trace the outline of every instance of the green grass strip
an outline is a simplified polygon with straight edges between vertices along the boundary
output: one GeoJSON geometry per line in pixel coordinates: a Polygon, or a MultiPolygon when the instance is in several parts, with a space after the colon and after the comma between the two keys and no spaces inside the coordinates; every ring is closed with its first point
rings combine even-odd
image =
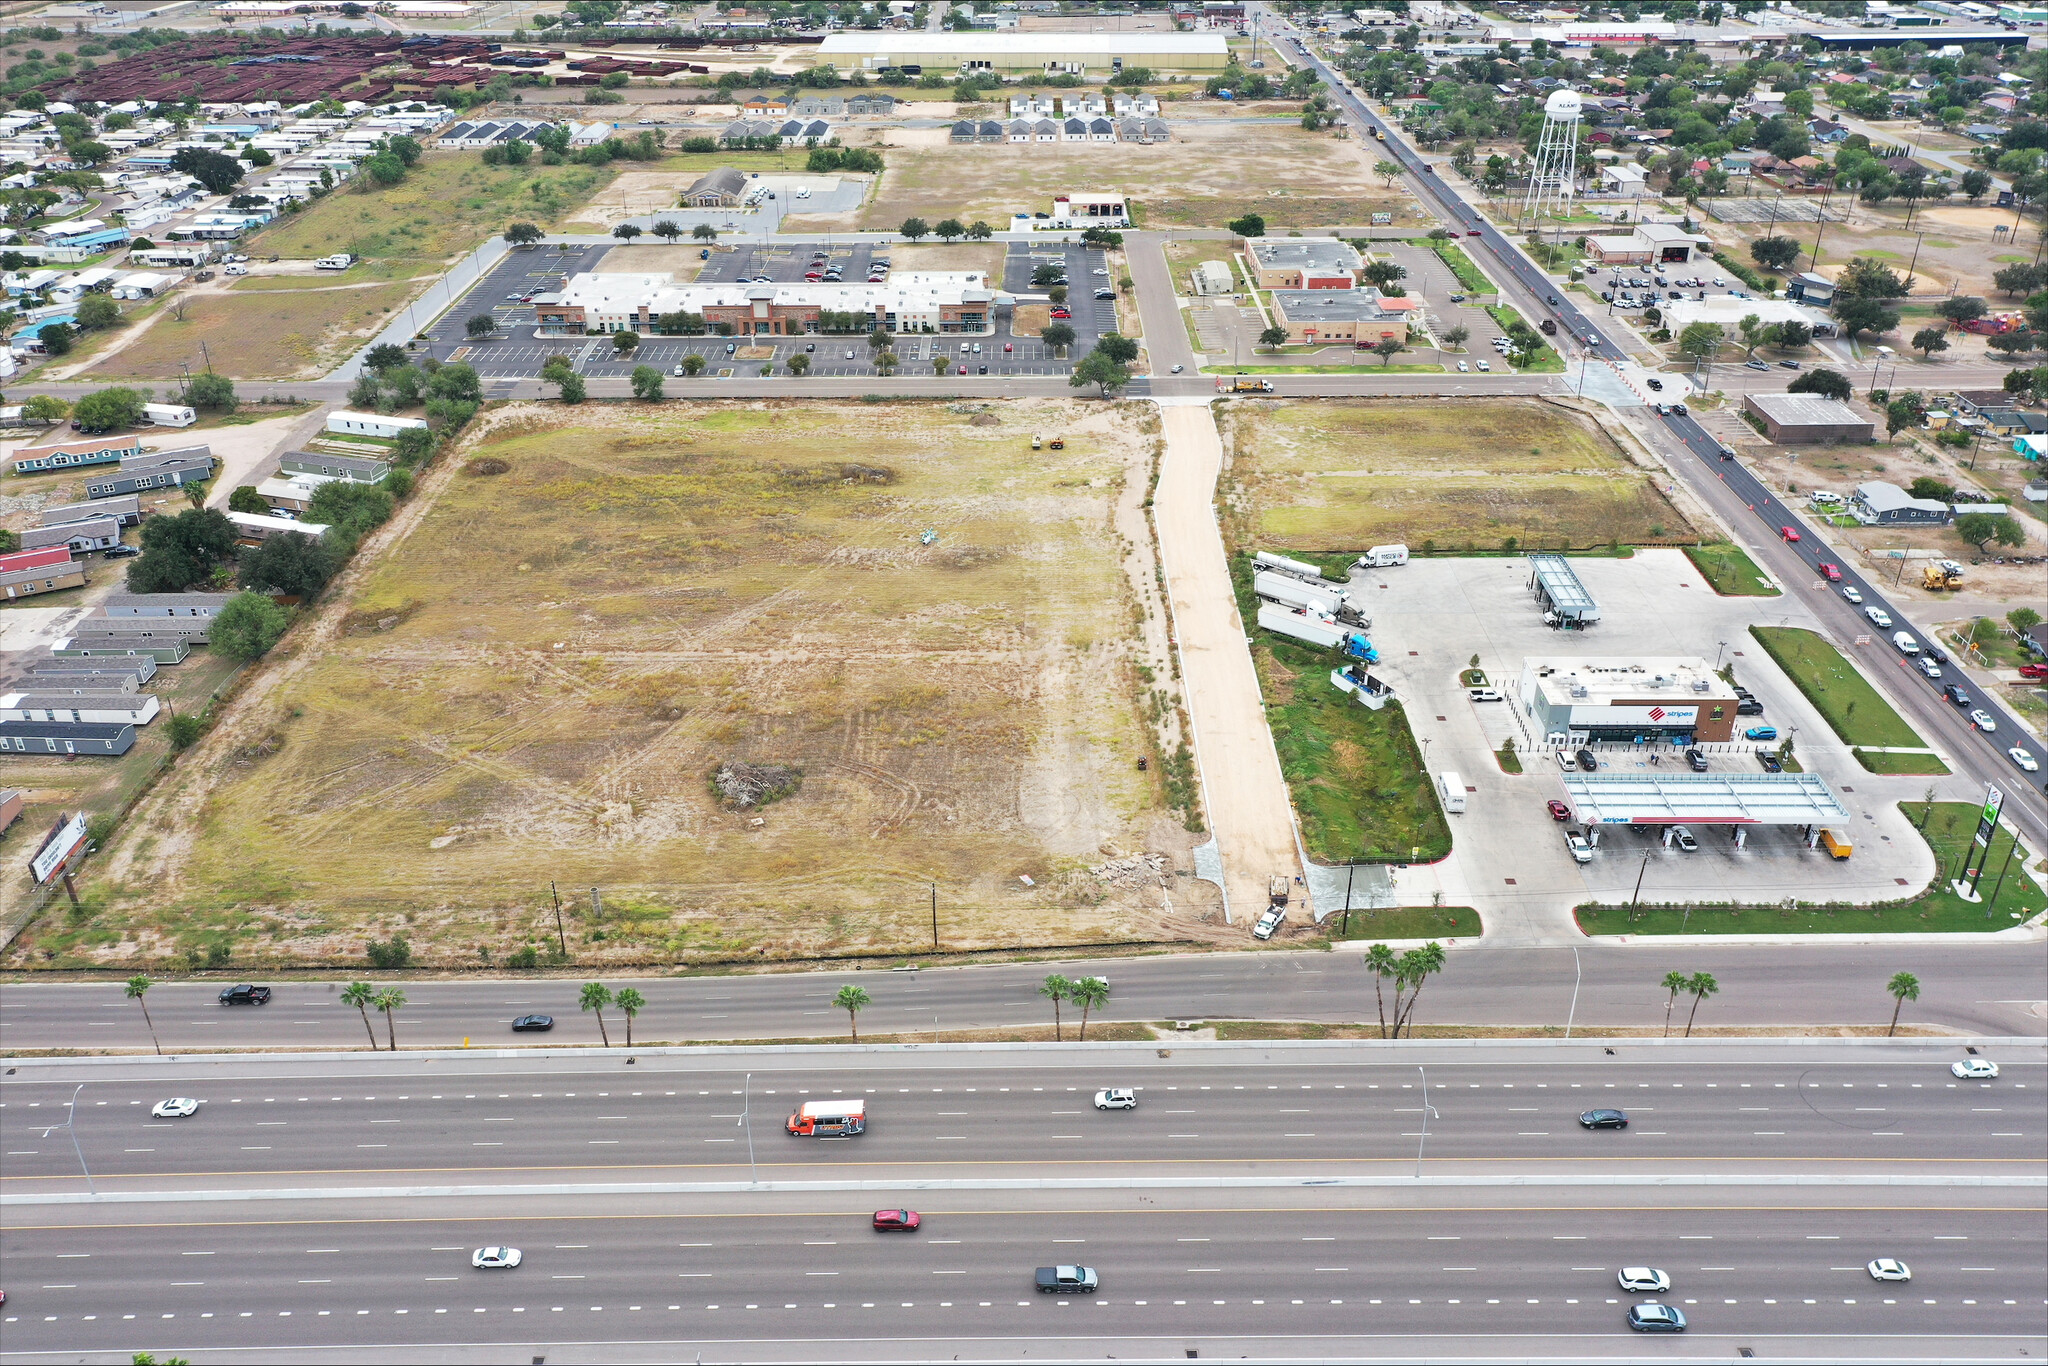
{"type": "Polygon", "coordinates": [[[1781,591],[1762,571],[1744,550],[1728,541],[1685,547],[1686,554],[1705,577],[1716,593],[1725,596],[1779,596],[1781,591]]]}
{"type": "Polygon", "coordinates": [[[1799,628],[1751,626],[1750,633],[1793,680],[1845,744],[1886,748],[1927,748],[1924,740],[1908,725],[1848,658],[1815,632],[1799,628]]]}

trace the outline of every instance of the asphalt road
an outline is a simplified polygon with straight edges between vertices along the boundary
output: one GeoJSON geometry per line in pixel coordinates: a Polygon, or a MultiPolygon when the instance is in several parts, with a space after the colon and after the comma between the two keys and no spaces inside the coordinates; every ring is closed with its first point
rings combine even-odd
{"type": "Polygon", "coordinates": [[[1758,1209],[1755,1190],[1682,1198],[1557,1200],[1554,1190],[1468,1200],[1443,1193],[1247,1192],[1242,1200],[1187,1192],[938,1196],[919,1205],[926,1224],[915,1234],[876,1234],[859,1197],[748,1193],[657,1209],[629,1196],[338,1208],[334,1200],[225,1210],[215,1204],[12,1212],[2,1360],[78,1359],[148,1350],[217,1362],[294,1348],[293,1359],[496,1360],[548,1355],[607,1360],[929,1359],[937,1342],[976,1358],[1315,1356],[1560,1358],[1731,1355],[1739,1345],[1765,1357],[2016,1358],[2037,1353],[2044,1330],[2042,1215],[2037,1198],[1868,1193],[1758,1209]],[[1625,1307],[1651,1298],[1679,1306],[1693,1325],[1682,1342],[1648,1343],[1625,1330],[1625,1307]],[[1095,1267],[1102,1289],[1090,1297],[1034,1295],[1032,1268],[1066,1261],[1095,1267]],[[1622,1292],[1616,1274],[1624,1265],[1653,1265],[1673,1278],[1665,1295],[1622,1292]],[[519,1246],[523,1265],[510,1271],[473,1271],[469,1251],[487,1243],[519,1246]],[[1863,1268],[1874,1256],[1897,1256],[1913,1269],[1911,1284],[1877,1284],[1863,1268]]]}
{"type": "Polygon", "coordinates": [[[1555,1046],[1484,1050],[1468,1062],[1449,1050],[1390,1053],[1333,1045],[1293,1050],[1225,1049],[969,1050],[938,1055],[739,1051],[727,1056],[591,1054],[426,1059],[284,1055],[33,1066],[0,1082],[1,1189],[11,1195],[77,1190],[81,1152],[99,1190],[263,1189],[320,1185],[679,1181],[960,1180],[1093,1177],[1405,1176],[1424,1148],[1432,1173],[1656,1175],[1678,1172],[2036,1176],[2048,1138],[2048,1077],[2039,1046],[1986,1046],[2003,1067],[1998,1079],[1958,1081],[1949,1065],[1967,1055],[1957,1044],[1900,1042],[1876,1047],[1697,1045],[1665,1050],[1555,1046]],[[848,1140],[789,1136],[781,1123],[804,1102],[856,1097],[868,1105],[867,1132],[848,1140]],[[1109,1086],[1135,1089],[1135,1111],[1097,1111],[1092,1094],[1109,1086]],[[149,1107],[174,1094],[202,1102],[194,1117],[155,1120],[149,1107]],[[1624,1110],[1627,1129],[1587,1131],[1578,1117],[1600,1106],[1624,1110]],[[65,1120],[81,1080],[73,1137],[42,1131],[65,1120]]]}
{"type": "MultiPolygon", "coordinates": [[[[1893,1005],[1883,986],[1895,971],[1912,970],[1923,986],[1901,1019],[1981,1036],[2033,1036],[2048,1032],[2048,944],[1740,944],[1654,941],[1540,948],[1453,944],[1446,969],[1424,989],[1414,1018],[1418,1024],[1577,1026],[1579,1030],[1660,1028],[1667,995],[1657,984],[1667,971],[1711,972],[1722,988],[1701,1010],[1699,1025],[1794,1028],[1883,1023],[1893,1005]],[[1574,1014],[1575,961],[1584,970],[1574,1014]]],[[[1113,992],[1097,1020],[1265,1019],[1352,1022],[1376,1019],[1373,981],[1355,954],[1262,952],[938,967],[914,973],[851,970],[694,978],[635,977],[648,1005],[634,1024],[641,1042],[837,1036],[848,1022],[830,1003],[840,985],[857,982],[871,994],[860,1027],[874,1035],[1050,1023],[1052,1010],[1036,990],[1047,974],[1104,976],[1113,992]]],[[[405,981],[408,1003],[395,1018],[400,1044],[409,1047],[598,1043],[597,1022],[576,1007],[580,981],[564,977],[405,981]],[[554,1015],[552,1034],[510,1034],[509,1021],[528,1012],[554,1015]]],[[[221,1006],[218,981],[161,982],[147,996],[157,1035],[166,1048],[368,1048],[364,1022],[356,1010],[339,1003],[340,980],[273,981],[275,997],[268,1006],[221,1006]]],[[[9,983],[0,995],[0,1048],[16,1053],[42,1049],[147,1050],[152,1045],[140,1010],[111,981],[9,983]]]]}

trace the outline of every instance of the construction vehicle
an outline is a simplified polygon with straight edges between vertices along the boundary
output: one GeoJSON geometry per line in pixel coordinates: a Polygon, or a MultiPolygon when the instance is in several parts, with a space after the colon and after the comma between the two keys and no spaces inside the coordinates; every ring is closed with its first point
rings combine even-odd
{"type": "Polygon", "coordinates": [[[1291,879],[1286,873],[1275,873],[1270,877],[1268,889],[1270,906],[1285,908],[1288,904],[1291,892],[1291,879]]]}
{"type": "Polygon", "coordinates": [[[1944,559],[1923,565],[1922,588],[1931,591],[1958,591],[1962,590],[1965,571],[1961,564],[1953,560],[1944,559]]]}
{"type": "Polygon", "coordinates": [[[1373,130],[1374,136],[1377,141],[1384,143],[1386,139],[1384,129],[1376,126],[1373,130]]]}
{"type": "Polygon", "coordinates": [[[1275,392],[1275,387],[1269,380],[1241,377],[1234,380],[1231,386],[1231,392],[1244,392],[1271,393],[1275,392]]]}
{"type": "Polygon", "coordinates": [[[1031,440],[1031,450],[1036,451],[1041,450],[1042,446],[1041,438],[1035,434],[1031,440]]]}

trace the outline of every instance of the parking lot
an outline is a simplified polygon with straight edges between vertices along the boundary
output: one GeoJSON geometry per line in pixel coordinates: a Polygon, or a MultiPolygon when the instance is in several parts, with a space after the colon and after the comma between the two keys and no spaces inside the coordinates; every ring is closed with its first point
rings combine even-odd
{"type": "MultiPolygon", "coordinates": [[[[642,364],[672,372],[690,353],[705,358],[704,378],[759,375],[763,367],[785,368],[792,355],[806,354],[813,376],[872,376],[877,372],[866,336],[670,337],[645,334],[636,352],[620,358],[608,336],[537,336],[534,309],[516,298],[537,285],[555,288],[570,274],[592,270],[608,251],[626,249],[593,243],[562,252],[554,246],[511,252],[425,334],[431,355],[473,364],[486,379],[504,381],[535,378],[550,355],[567,355],[578,373],[593,377],[623,377],[642,364]],[[498,337],[475,343],[467,336],[467,319],[487,309],[499,320],[498,337]]],[[[1056,356],[1035,334],[1015,332],[1015,306],[998,304],[992,333],[978,336],[903,334],[892,345],[902,374],[931,374],[942,355],[955,375],[1064,376],[1116,322],[1115,302],[1094,299],[1095,287],[1111,287],[1102,253],[1078,246],[1020,242],[1007,245],[999,293],[1042,301],[1046,290],[1030,283],[1037,267],[1051,262],[1066,267],[1075,342],[1065,357],[1056,356]]],[[[890,258],[890,243],[865,238],[842,241],[781,241],[741,245],[712,253],[699,278],[710,283],[768,278],[773,283],[801,284],[816,252],[841,265],[845,283],[865,284],[872,261],[890,258]]]]}
{"type": "MultiPolygon", "coordinates": [[[[1373,673],[1394,684],[1433,774],[1455,771],[1467,791],[1467,811],[1449,816],[1455,848],[1446,863],[1402,874],[1403,900],[1440,888],[1447,904],[1482,904],[1490,924],[1528,934],[1567,934],[1571,927],[1540,908],[1576,901],[1628,901],[1640,876],[1644,901],[1768,902],[1891,899],[1933,876],[1933,859],[1894,803],[1923,796],[1928,778],[1883,777],[1866,772],[1746,630],[1751,621],[1817,626],[1795,594],[1768,601],[1718,597],[1679,550],[1647,550],[1626,559],[1575,556],[1570,563],[1602,608],[1603,619],[1584,633],[1548,629],[1527,590],[1526,558],[1420,559],[1396,568],[1354,571],[1351,595],[1373,621],[1370,635],[1383,656],[1373,673]],[[1841,863],[1807,846],[1795,829],[1748,825],[1744,848],[1733,846],[1730,827],[1692,826],[1696,852],[1665,846],[1657,827],[1606,827],[1590,864],[1574,863],[1564,835],[1582,828],[1553,820],[1545,803],[1565,796],[1558,763],[1514,698],[1525,657],[1570,656],[1694,656],[1733,665],[1734,679],[1763,702],[1764,715],[1741,717],[1739,728],[1766,723],[1792,739],[1803,768],[1824,778],[1850,812],[1854,855],[1841,863]],[[1475,653],[1491,684],[1509,700],[1474,703],[1459,677],[1475,653]],[[1504,773],[1494,754],[1510,738],[1525,772],[1504,773]]],[[[1683,753],[1669,746],[1594,745],[1601,772],[1685,772],[1683,753]]],[[[1704,747],[1711,772],[1762,773],[1755,742],[1704,747]]]]}

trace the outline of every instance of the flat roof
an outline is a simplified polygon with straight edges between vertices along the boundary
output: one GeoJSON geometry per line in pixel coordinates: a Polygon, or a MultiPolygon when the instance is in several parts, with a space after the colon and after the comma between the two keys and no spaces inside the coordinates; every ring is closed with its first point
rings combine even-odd
{"type": "Polygon", "coordinates": [[[631,313],[644,304],[655,313],[682,311],[702,312],[705,307],[741,307],[758,300],[781,306],[814,306],[841,311],[872,312],[878,305],[896,313],[936,308],[941,305],[993,301],[994,295],[979,272],[902,272],[880,283],[846,282],[757,283],[745,281],[677,284],[667,275],[614,273],[577,274],[560,294],[561,306],[584,308],[600,316],[631,313]]]}
{"type": "Polygon", "coordinates": [[[1553,609],[1561,615],[1587,620],[1598,620],[1599,612],[1597,602],[1585,588],[1563,556],[1555,554],[1534,554],[1529,557],[1533,575],[1540,584],[1553,609]]]}
{"type": "Polygon", "coordinates": [[[827,56],[837,53],[852,55],[886,54],[899,57],[966,52],[1001,54],[1051,52],[1081,56],[1117,56],[1139,51],[1209,57],[1227,56],[1227,39],[1222,33],[1178,34],[1142,32],[1114,33],[1034,32],[1013,31],[986,33],[847,32],[828,34],[817,50],[827,56]]]}
{"type": "Polygon", "coordinates": [[[1260,265],[1269,268],[1293,267],[1324,271],[1340,270],[1355,274],[1363,268],[1359,253],[1351,245],[1336,238],[1316,238],[1292,239],[1252,238],[1247,245],[1260,265]]]}
{"type": "Polygon", "coordinates": [[[1751,393],[1744,396],[1747,402],[1769,419],[1781,425],[1804,426],[1835,426],[1852,425],[1871,426],[1872,422],[1841,401],[1816,395],[1751,393]]]}
{"type": "Polygon", "coordinates": [[[1734,824],[1789,825],[1837,824],[1849,821],[1849,814],[1825,781],[1814,773],[1685,773],[1663,774],[1566,774],[1562,780],[1576,820],[1586,824],[1734,824]]]}
{"type": "Polygon", "coordinates": [[[1533,675],[1536,686],[1553,706],[1594,705],[1620,699],[1638,700],[1650,697],[1669,697],[1672,701],[1691,703],[1703,699],[1734,700],[1734,688],[1716,674],[1702,657],[1531,657],[1525,660],[1525,670],[1533,675]]]}

